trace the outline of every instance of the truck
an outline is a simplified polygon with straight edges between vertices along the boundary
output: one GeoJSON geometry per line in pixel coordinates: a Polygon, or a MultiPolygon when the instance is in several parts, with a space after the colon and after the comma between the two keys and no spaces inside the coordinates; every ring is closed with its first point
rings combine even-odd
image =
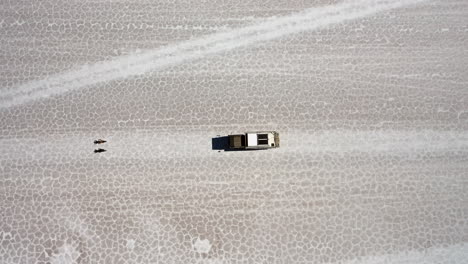
{"type": "Polygon", "coordinates": [[[277,148],[280,146],[279,133],[275,131],[262,131],[260,132],[247,132],[243,134],[238,134],[228,135],[229,141],[229,149],[248,150],[257,150],[264,149],[277,148]]]}

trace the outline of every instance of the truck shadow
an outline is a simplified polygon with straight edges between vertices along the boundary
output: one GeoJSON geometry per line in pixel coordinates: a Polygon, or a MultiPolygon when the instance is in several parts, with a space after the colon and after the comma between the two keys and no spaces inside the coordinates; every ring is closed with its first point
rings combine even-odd
{"type": "Polygon", "coordinates": [[[212,138],[212,150],[216,150],[221,151],[221,150],[226,151],[254,151],[256,150],[248,149],[233,149],[229,147],[229,137],[227,136],[218,136],[212,138]]]}

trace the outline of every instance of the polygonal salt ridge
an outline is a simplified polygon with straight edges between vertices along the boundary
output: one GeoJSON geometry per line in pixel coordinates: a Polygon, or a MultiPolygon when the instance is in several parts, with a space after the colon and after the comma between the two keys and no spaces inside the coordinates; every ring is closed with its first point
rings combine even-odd
{"type": "Polygon", "coordinates": [[[200,254],[208,254],[210,251],[212,246],[209,240],[207,239],[203,239],[197,238],[194,242],[192,246],[194,251],[200,254]]]}
{"type": "MultiPolygon", "coordinates": [[[[468,10],[464,1],[440,1],[434,4],[401,9],[310,33],[301,33],[252,47],[233,50],[143,76],[107,83],[0,112],[1,139],[0,144],[0,210],[9,229],[0,236],[0,260],[4,255],[7,263],[51,262],[118,263],[226,263],[230,262],[275,263],[374,263],[462,263],[467,257],[464,216],[466,191],[466,141],[466,102],[463,98],[466,81],[462,15],[468,10]],[[224,155],[211,155],[208,144],[212,130],[236,131],[271,123],[289,131],[286,152],[224,155]],[[89,157],[87,147],[71,146],[77,130],[85,132],[76,142],[87,142],[102,130],[115,134],[127,129],[129,133],[121,145],[114,143],[110,155],[97,159],[89,157]],[[62,213],[65,203],[79,211],[81,219],[68,224],[60,218],[56,221],[51,212],[62,213]],[[221,225],[220,231],[198,230],[197,222],[221,225]],[[180,131],[173,146],[163,140],[176,128],[180,131]],[[92,242],[83,237],[83,230],[93,237],[92,242]],[[196,148],[175,149],[180,145],[190,145],[196,148]],[[137,130],[147,129],[142,138],[137,130]],[[144,224],[145,217],[154,220],[144,224]]],[[[255,17],[291,13],[291,9],[303,9],[305,5],[282,0],[260,5],[243,1],[178,4],[116,1],[109,3],[92,1],[54,4],[42,0],[40,6],[14,2],[3,5],[6,18],[0,18],[4,53],[1,69],[5,87],[11,88],[71,69],[71,65],[91,64],[140,49],[144,51],[210,33],[205,25],[255,23],[255,17]],[[12,17],[24,12],[34,14],[19,19],[12,17]]],[[[325,6],[330,1],[318,1],[325,6]]]]}
{"type": "Polygon", "coordinates": [[[72,244],[64,243],[50,258],[50,260],[49,260],[51,264],[73,264],[78,263],[81,253],[80,253],[76,244],[72,244]]]}

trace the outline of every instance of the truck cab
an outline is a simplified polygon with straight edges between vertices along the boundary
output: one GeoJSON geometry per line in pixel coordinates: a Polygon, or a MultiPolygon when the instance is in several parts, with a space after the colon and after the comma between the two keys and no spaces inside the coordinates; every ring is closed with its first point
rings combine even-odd
{"type": "Polygon", "coordinates": [[[264,149],[275,148],[279,147],[280,143],[279,138],[279,133],[275,131],[263,131],[259,132],[247,132],[243,134],[237,134],[229,135],[229,147],[232,149],[238,149],[253,150],[264,149]]]}

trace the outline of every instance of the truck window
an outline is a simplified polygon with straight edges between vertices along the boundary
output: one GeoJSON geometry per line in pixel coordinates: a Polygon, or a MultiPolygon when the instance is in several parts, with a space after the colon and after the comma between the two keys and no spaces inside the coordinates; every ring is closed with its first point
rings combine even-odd
{"type": "Polygon", "coordinates": [[[268,134],[259,134],[257,135],[258,145],[268,145],[268,134]]]}

